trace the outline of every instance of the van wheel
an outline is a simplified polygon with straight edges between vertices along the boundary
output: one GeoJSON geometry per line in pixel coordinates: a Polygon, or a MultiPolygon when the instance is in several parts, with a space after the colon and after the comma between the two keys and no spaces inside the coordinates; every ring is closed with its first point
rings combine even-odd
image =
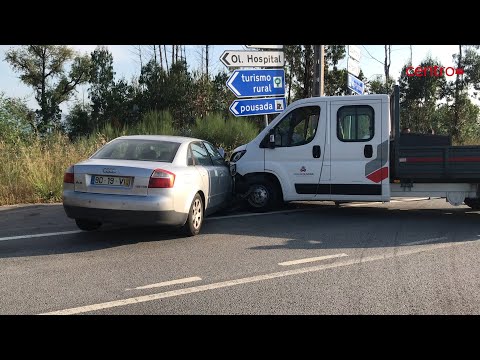
{"type": "Polygon", "coordinates": [[[83,219],[75,219],[76,224],[79,229],[86,231],[93,231],[99,229],[102,224],[99,222],[83,219]]]}
{"type": "Polygon", "coordinates": [[[476,198],[466,198],[464,201],[465,204],[474,210],[480,210],[480,199],[476,198]]]}
{"type": "Polygon", "coordinates": [[[204,211],[203,202],[201,197],[198,193],[194,196],[189,212],[188,217],[183,229],[185,234],[188,236],[194,236],[199,234],[203,221],[204,211]]]}
{"type": "Polygon", "coordinates": [[[259,212],[264,212],[272,209],[278,205],[279,199],[279,193],[277,187],[269,181],[265,180],[251,184],[248,191],[247,201],[252,210],[259,212]]]}

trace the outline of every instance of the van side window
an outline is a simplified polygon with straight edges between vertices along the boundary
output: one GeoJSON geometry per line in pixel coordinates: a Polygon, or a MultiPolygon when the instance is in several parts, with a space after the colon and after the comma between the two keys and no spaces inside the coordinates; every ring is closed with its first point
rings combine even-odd
{"type": "Polygon", "coordinates": [[[275,140],[275,147],[289,147],[303,145],[312,141],[316,133],[318,125],[320,112],[320,107],[316,106],[307,106],[305,107],[297,108],[293,110],[282,119],[274,128],[275,140]]]}
{"type": "Polygon", "coordinates": [[[371,140],[374,135],[374,111],[372,107],[367,105],[357,105],[355,106],[344,106],[339,109],[337,113],[337,136],[340,141],[349,142],[365,142],[371,140]]]}

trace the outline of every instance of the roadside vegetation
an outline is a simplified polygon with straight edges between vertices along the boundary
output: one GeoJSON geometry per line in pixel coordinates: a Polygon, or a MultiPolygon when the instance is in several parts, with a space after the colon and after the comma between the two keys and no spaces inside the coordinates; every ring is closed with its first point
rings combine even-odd
{"type": "Polygon", "coordinates": [[[179,130],[172,126],[172,115],[167,111],[151,111],[145,114],[143,121],[134,126],[126,125],[120,129],[116,129],[109,124],[94,134],[79,137],[73,140],[69,139],[68,135],[57,131],[42,138],[32,136],[18,137],[14,140],[0,141],[0,153],[2,157],[0,164],[0,205],[9,205],[23,203],[59,202],[62,198],[63,175],[68,166],[87,158],[106,142],[123,135],[144,134],[186,135],[206,139],[229,152],[239,145],[247,142],[254,138],[259,132],[258,126],[251,121],[238,122],[234,119],[224,119],[221,115],[213,114],[196,121],[195,125],[188,129],[179,130]]]}
{"type": "MultiPolygon", "coordinates": [[[[209,45],[197,46],[202,60],[200,69],[190,71],[186,59],[184,46],[148,45],[132,46],[132,53],[138,65],[138,75],[129,80],[115,77],[112,53],[104,46],[98,46],[91,54],[78,54],[66,45],[26,45],[13,47],[7,51],[4,59],[19,76],[20,80],[31,88],[38,104],[37,109],[30,109],[24,99],[12,98],[0,93],[0,205],[61,201],[63,174],[69,165],[86,158],[106,142],[121,135],[138,134],[172,134],[206,139],[230,152],[237,146],[253,139],[264,126],[264,116],[234,118],[228,109],[236,96],[225,86],[230,74],[226,71],[212,74],[209,62],[209,45]],[[65,115],[61,110],[69,100],[70,107],[65,115]]],[[[404,70],[398,79],[393,79],[389,73],[391,46],[385,45],[385,75],[367,80],[361,71],[359,77],[365,83],[368,93],[390,93],[396,81],[400,84],[401,100],[401,123],[415,132],[425,132],[433,129],[436,134],[450,135],[455,145],[478,144],[480,139],[480,110],[476,92],[480,87],[480,56],[477,45],[461,45],[457,54],[452,54],[456,67],[464,70],[464,74],[450,77],[423,77],[407,76],[404,70]]],[[[314,59],[313,45],[285,45],[285,80],[287,104],[299,99],[312,96],[313,87],[314,59]]],[[[345,95],[349,93],[347,85],[347,70],[337,67],[347,56],[346,45],[325,45],[325,95],[345,95]]],[[[443,66],[437,60],[427,57],[418,67],[443,66]]],[[[403,70],[413,65],[407,62],[403,70]]]]}

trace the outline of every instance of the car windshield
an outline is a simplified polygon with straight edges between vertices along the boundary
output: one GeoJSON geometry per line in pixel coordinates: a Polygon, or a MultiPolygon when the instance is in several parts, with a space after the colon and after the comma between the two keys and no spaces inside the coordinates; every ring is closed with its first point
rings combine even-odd
{"type": "Polygon", "coordinates": [[[91,158],[96,159],[134,160],[145,161],[172,162],[181,143],[167,141],[155,140],[129,139],[117,139],[107,144],[95,153],[91,158]]]}

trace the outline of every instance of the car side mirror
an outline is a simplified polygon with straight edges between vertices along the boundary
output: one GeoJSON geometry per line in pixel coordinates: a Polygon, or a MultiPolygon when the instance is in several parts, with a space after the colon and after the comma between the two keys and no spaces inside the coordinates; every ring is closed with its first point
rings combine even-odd
{"type": "Polygon", "coordinates": [[[218,149],[218,150],[220,154],[222,157],[223,158],[225,159],[226,154],[224,149],[221,147],[219,148],[218,149]]]}

